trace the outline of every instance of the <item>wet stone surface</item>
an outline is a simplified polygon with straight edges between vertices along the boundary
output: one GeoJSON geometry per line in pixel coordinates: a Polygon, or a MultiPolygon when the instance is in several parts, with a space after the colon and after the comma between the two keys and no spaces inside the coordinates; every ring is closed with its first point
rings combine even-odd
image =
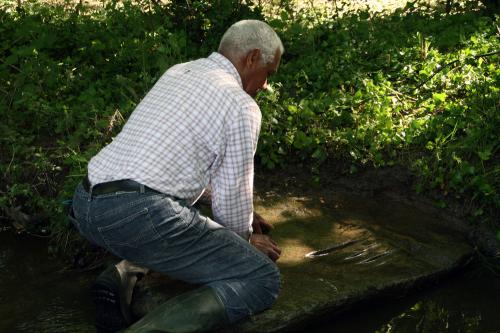
{"type": "MultiPolygon", "coordinates": [[[[271,235],[281,247],[282,255],[278,263],[282,276],[282,290],[278,301],[272,308],[237,325],[224,329],[223,332],[276,332],[300,327],[318,318],[344,311],[363,301],[379,297],[400,297],[409,291],[426,283],[435,281],[455,268],[465,265],[472,257],[473,249],[467,243],[463,234],[449,228],[449,223],[423,209],[380,196],[361,196],[339,191],[315,190],[280,191],[267,188],[259,193],[255,201],[256,210],[275,227],[271,235]]],[[[140,317],[170,297],[188,290],[193,287],[153,273],[138,284],[134,297],[134,312],[140,317]]]]}

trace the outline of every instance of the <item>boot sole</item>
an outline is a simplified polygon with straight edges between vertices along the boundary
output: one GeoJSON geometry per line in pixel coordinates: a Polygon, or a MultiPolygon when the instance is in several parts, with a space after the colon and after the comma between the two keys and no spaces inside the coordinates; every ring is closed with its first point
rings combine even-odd
{"type": "Polygon", "coordinates": [[[120,292],[121,283],[119,274],[113,266],[107,270],[97,278],[91,289],[92,298],[96,307],[96,321],[95,325],[98,332],[101,333],[115,332],[120,330],[129,326],[131,322],[130,315],[125,304],[124,296],[120,292]],[[114,269],[113,275],[108,273],[109,269],[114,269]]]}

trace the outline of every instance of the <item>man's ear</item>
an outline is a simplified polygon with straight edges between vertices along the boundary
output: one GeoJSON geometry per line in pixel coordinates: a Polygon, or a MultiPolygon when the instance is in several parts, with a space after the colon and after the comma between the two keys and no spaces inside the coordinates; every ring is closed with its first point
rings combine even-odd
{"type": "Polygon", "coordinates": [[[261,50],[257,48],[248,52],[246,58],[246,65],[251,68],[252,67],[259,63],[261,59],[261,50]]]}

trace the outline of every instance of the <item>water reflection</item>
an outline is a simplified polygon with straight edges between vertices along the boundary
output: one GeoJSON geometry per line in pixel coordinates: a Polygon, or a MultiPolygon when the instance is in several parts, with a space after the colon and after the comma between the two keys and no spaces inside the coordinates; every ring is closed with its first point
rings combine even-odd
{"type": "Polygon", "coordinates": [[[389,321],[389,322],[376,331],[377,333],[388,332],[485,332],[481,330],[481,313],[477,310],[471,313],[464,311],[454,311],[447,308],[435,301],[431,299],[424,301],[419,301],[407,311],[389,321]]]}
{"type": "Polygon", "coordinates": [[[421,333],[436,332],[471,333],[500,332],[500,318],[498,314],[498,302],[500,298],[500,277],[480,264],[474,264],[466,270],[458,273],[444,281],[438,286],[428,288],[420,292],[404,296],[398,300],[389,299],[368,304],[316,326],[316,332],[321,333],[331,332],[382,333],[421,333]]]}

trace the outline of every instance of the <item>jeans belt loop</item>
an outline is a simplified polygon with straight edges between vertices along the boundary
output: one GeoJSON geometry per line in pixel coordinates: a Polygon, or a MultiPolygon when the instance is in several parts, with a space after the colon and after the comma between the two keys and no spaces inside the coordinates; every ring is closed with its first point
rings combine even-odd
{"type": "MultiPolygon", "coordinates": [[[[92,201],[92,191],[93,187],[89,180],[88,175],[86,175],[83,180],[82,183],[82,184],[87,183],[89,188],[87,192],[88,194],[88,202],[92,201]]],[[[87,186],[83,185],[84,189],[87,186]]]]}
{"type": "Polygon", "coordinates": [[[143,194],[145,193],[145,186],[142,184],[139,185],[140,191],[140,193],[143,194]]]}
{"type": "Polygon", "coordinates": [[[88,193],[88,202],[92,201],[92,191],[93,187],[94,186],[90,185],[88,193]]]}

